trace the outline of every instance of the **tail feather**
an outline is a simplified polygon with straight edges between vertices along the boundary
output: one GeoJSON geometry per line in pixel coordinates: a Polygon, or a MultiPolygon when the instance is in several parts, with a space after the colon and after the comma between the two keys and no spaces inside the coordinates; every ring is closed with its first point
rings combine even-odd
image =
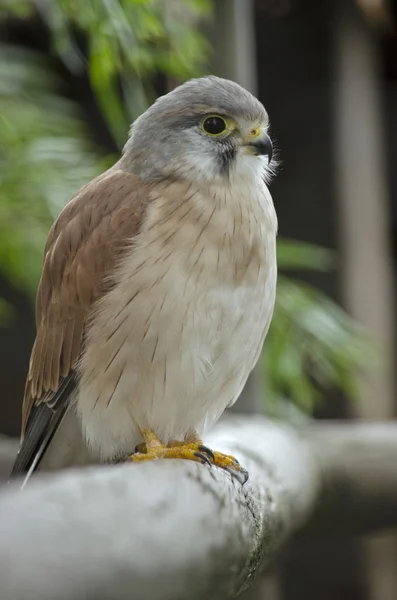
{"type": "Polygon", "coordinates": [[[33,473],[39,466],[42,459],[68,408],[70,395],[76,385],[74,373],[72,373],[61,381],[57,391],[48,393],[46,399],[38,405],[33,407],[30,413],[22,441],[11,473],[11,479],[18,476],[25,475],[23,486],[33,473]]]}

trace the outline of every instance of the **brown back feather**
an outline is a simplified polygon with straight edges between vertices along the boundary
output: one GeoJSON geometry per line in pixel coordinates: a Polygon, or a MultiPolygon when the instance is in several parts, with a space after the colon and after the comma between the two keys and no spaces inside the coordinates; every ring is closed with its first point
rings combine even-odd
{"type": "Polygon", "coordinates": [[[23,436],[32,406],[48,401],[58,388],[61,377],[66,377],[75,366],[80,354],[86,319],[94,302],[100,298],[111,286],[110,276],[123,253],[139,230],[148,200],[149,188],[134,175],[112,168],[82,188],[67,204],[50,230],[45,249],[42,274],[37,294],[36,309],[37,336],[32,351],[23,404],[22,431],[23,436]]]}

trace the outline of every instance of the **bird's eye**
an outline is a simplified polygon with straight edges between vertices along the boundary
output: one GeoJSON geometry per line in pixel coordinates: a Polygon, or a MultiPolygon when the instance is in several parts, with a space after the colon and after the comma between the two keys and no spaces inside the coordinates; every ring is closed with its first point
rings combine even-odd
{"type": "Polygon", "coordinates": [[[205,133],[215,136],[219,135],[224,132],[227,128],[227,123],[222,117],[218,116],[209,116],[204,119],[202,123],[202,128],[205,133]]]}

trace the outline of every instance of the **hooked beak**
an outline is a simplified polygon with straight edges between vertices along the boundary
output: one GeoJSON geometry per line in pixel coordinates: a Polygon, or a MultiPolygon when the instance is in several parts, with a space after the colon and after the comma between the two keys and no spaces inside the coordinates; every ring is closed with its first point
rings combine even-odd
{"type": "Polygon", "coordinates": [[[270,138],[267,134],[263,134],[255,139],[251,140],[244,145],[252,149],[253,153],[257,156],[262,155],[266,155],[268,158],[268,163],[270,163],[272,158],[273,150],[273,146],[270,138]]]}

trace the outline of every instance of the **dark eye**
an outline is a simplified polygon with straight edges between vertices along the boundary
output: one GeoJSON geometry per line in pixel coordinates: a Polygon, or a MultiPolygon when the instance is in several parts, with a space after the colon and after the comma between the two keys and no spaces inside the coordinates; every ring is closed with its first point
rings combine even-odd
{"type": "Polygon", "coordinates": [[[211,116],[204,119],[202,123],[202,129],[207,133],[211,135],[218,135],[222,133],[227,129],[227,125],[225,120],[221,117],[217,116],[211,116]]]}

